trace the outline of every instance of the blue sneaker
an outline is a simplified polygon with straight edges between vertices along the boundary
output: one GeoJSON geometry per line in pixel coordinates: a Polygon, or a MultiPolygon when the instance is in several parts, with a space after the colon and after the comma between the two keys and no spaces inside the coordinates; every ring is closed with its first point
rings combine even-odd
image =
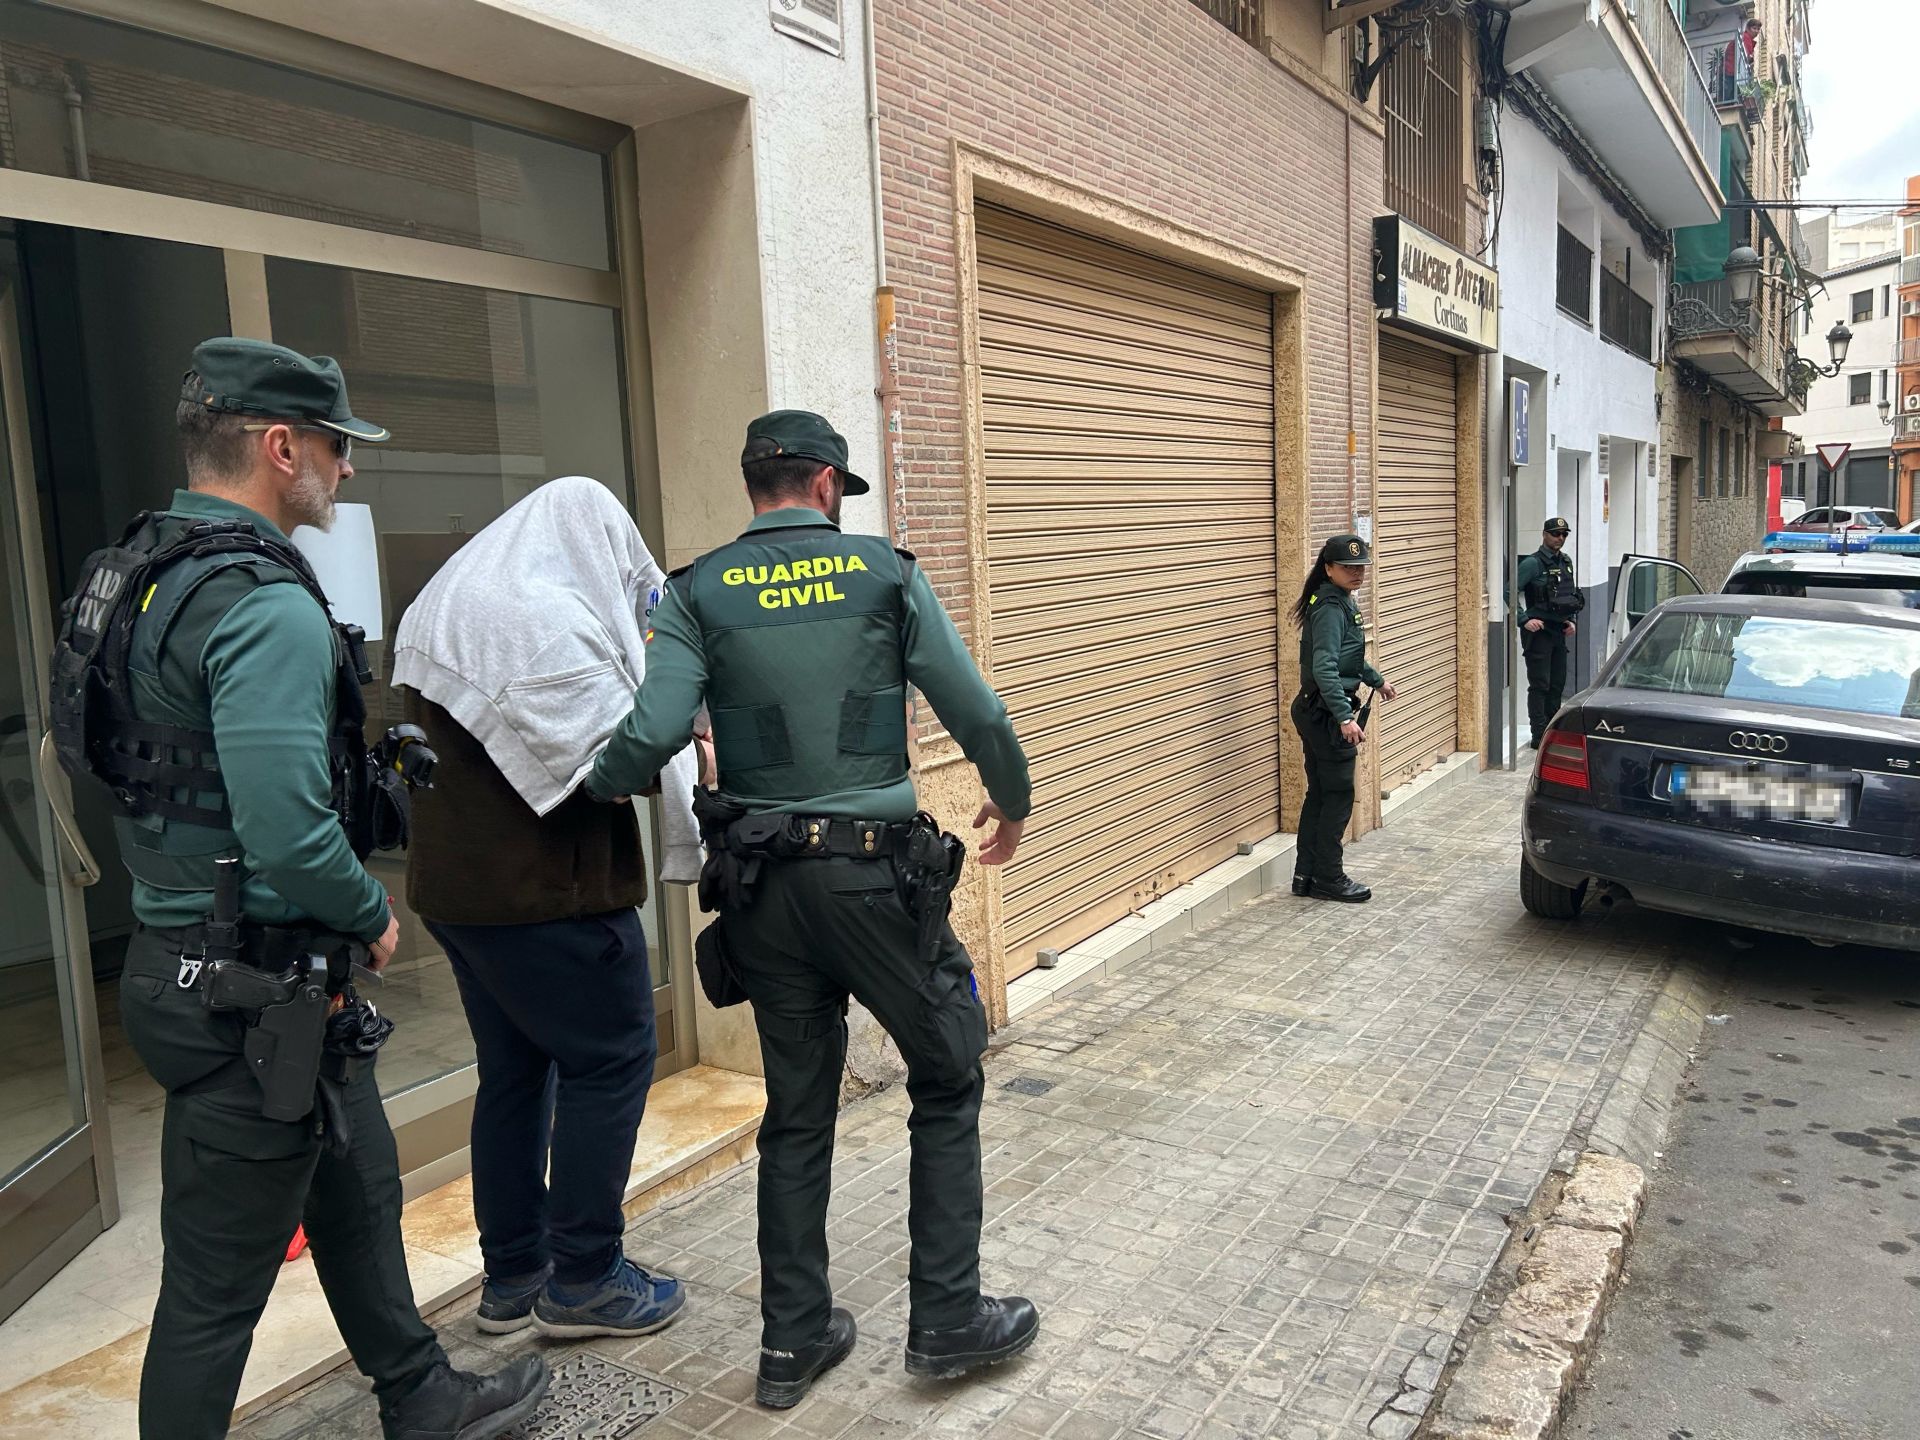
{"type": "Polygon", "coordinates": [[[553,1273],[549,1264],[538,1271],[517,1277],[500,1279],[489,1276],[484,1283],[476,1319],[478,1329],[493,1334],[514,1333],[532,1324],[534,1303],[553,1273]]]}
{"type": "Polygon", "coordinates": [[[547,1337],[572,1339],[599,1336],[638,1336],[654,1333],[673,1323],[687,1302],[680,1280],[653,1274],[622,1256],[606,1277],[594,1283],[570,1286],[549,1280],[533,1303],[533,1322],[547,1337]]]}

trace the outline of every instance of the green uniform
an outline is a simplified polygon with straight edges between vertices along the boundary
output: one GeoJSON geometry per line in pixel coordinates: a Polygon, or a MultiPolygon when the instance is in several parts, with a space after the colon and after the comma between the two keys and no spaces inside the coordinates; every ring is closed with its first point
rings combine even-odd
{"type": "MultiPolygon", "coordinates": [[[[752,811],[901,823],[918,808],[906,758],[905,687],[917,687],[981,773],[989,793],[1010,819],[1024,819],[1031,803],[1026,762],[1001,701],[984,682],[924,576],[879,538],[846,534],[813,509],[788,507],[759,515],[741,537],[673,576],[652,619],[645,678],[631,713],[598,760],[587,784],[601,798],[640,792],[689,739],[701,704],[711,713],[722,795],[752,811]]],[[[846,998],[859,998],[895,1040],[907,1065],[912,1114],[910,1305],[912,1325],[943,1329],[970,1321],[979,1295],[978,1244],[982,1205],[978,1122],[987,1023],[971,982],[971,960],[945,925],[930,964],[916,953],[915,922],[903,905],[892,858],[768,858],[750,900],[724,918],[760,1035],[769,1098],[758,1140],[763,1345],[792,1351],[821,1339],[831,1308],[826,1230],[834,1123],[846,1052],[846,998]]]]}
{"type": "MultiPolygon", "coordinates": [[[[146,1351],[140,1406],[142,1437],[188,1440],[225,1435],[251,1340],[296,1226],[304,1222],[323,1289],[355,1360],[384,1397],[445,1358],[414,1302],[398,1228],[401,1199],[397,1155],[370,1064],[342,1089],[352,1140],[344,1157],[327,1152],[311,1118],[287,1123],[261,1114],[262,1092],[241,1054],[246,1024],[240,1011],[212,1012],[183,980],[198,973],[180,929],[205,922],[212,909],[212,860],[236,852],[243,860],[242,912],[251,923],[317,927],[378,939],[389,920],[386,894],[355,857],[332,808],[328,755],[338,667],[334,633],[324,610],[282,565],[253,555],[239,560],[185,560],[162,572],[136,619],[129,665],[136,718],[212,732],[230,809],[227,826],[172,819],[116,817],[141,927],[129,945],[121,986],[121,1016],[130,1043],[167,1094],[161,1154],[163,1278],[146,1351]]],[[[205,493],[179,492],[161,527],[167,537],[194,521],[247,521],[269,539],[286,539],[264,516],[205,493]]]]}
{"type": "Polygon", "coordinates": [[[1546,545],[1521,559],[1517,578],[1522,604],[1517,623],[1521,626],[1522,651],[1528,678],[1528,715],[1532,742],[1537,748],[1548,724],[1561,705],[1566,686],[1571,595],[1578,595],[1572,558],[1563,549],[1556,552],[1546,545]],[[1525,625],[1536,619],[1542,622],[1539,631],[1528,631],[1525,625]]]}
{"type": "Polygon", "coordinates": [[[1307,783],[1296,834],[1296,876],[1328,883],[1344,879],[1343,837],[1353,810],[1356,748],[1341,737],[1340,726],[1355,717],[1355,697],[1361,682],[1377,689],[1385,682],[1366,658],[1366,635],[1358,606],[1351,593],[1328,580],[1311,596],[1300,642],[1300,666],[1304,686],[1291,705],[1291,716],[1303,742],[1307,783]]]}

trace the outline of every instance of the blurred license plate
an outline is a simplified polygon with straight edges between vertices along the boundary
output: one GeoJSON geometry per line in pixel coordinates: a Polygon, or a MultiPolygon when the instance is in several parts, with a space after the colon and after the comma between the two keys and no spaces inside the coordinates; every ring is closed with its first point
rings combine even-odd
{"type": "Polygon", "coordinates": [[[1672,798],[1698,807],[1724,808],[1744,817],[1766,816],[1834,823],[1845,817],[1846,788],[1841,784],[1705,766],[1672,765],[1668,787],[1672,798]]]}

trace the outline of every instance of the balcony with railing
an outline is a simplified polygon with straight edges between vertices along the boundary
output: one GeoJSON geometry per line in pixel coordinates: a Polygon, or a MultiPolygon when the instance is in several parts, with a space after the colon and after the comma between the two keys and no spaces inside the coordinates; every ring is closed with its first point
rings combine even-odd
{"type": "Polygon", "coordinates": [[[1603,339],[1645,360],[1653,359],[1653,305],[1651,300],[1638,294],[1631,286],[1608,271],[1602,270],[1600,278],[1600,334],[1603,339]]]}
{"type": "Polygon", "coordinates": [[[1691,46],[1691,54],[1713,103],[1721,109],[1737,109],[1745,122],[1751,125],[1758,122],[1773,88],[1771,84],[1758,75],[1744,46],[1736,36],[1691,46]]]}
{"type": "Polygon", "coordinates": [[[1803,414],[1806,392],[1790,383],[1788,362],[1794,348],[1789,333],[1791,312],[1776,293],[1744,308],[1734,303],[1730,283],[1724,279],[1671,286],[1667,319],[1672,339],[1670,354],[1692,364],[1765,415],[1787,417],[1803,414]]]}
{"type": "Polygon", "coordinates": [[[1671,0],[1531,0],[1514,10],[1507,46],[1508,69],[1529,73],[1590,141],[1606,164],[1655,220],[1670,229],[1712,222],[1724,201],[1718,185],[1722,121],[1706,76],[1694,55],[1671,0]]]}
{"type": "Polygon", "coordinates": [[[1894,348],[1893,363],[1898,366],[1920,366],[1920,338],[1902,338],[1895,341],[1894,348]]]}

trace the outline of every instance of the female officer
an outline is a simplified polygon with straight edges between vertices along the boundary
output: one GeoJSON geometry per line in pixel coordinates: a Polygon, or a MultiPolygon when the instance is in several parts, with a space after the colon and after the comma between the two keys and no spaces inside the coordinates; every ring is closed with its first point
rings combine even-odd
{"type": "Polygon", "coordinates": [[[1355,758],[1364,737],[1354,699],[1363,681],[1382,699],[1392,700],[1397,692],[1366,659],[1366,636],[1353,592],[1365,581],[1370,552],[1367,542],[1354,534],[1338,534],[1326,541],[1290,613],[1300,630],[1302,690],[1292,703],[1291,716],[1304,744],[1307,784],[1298,824],[1293,893],[1353,903],[1368,901],[1372,891],[1347,877],[1343,868],[1343,838],[1354,804],[1355,758]]]}

